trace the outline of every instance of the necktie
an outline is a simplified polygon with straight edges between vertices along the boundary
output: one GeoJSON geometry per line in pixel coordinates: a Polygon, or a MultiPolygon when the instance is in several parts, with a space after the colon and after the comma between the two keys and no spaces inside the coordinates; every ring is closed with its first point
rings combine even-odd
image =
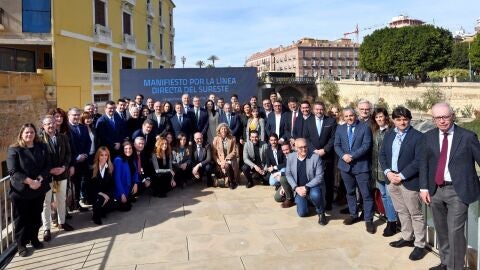
{"type": "Polygon", "coordinates": [[[228,127],[229,126],[230,128],[231,117],[229,113],[227,116],[228,127]]]}
{"type": "Polygon", "coordinates": [[[78,125],[75,125],[74,128],[75,128],[75,132],[80,136],[81,135],[80,130],[78,125]]]}
{"type": "Polygon", "coordinates": [[[293,133],[293,130],[296,118],[296,111],[293,111],[292,118],[292,124],[291,129],[293,133]]]}
{"type": "Polygon", "coordinates": [[[51,137],[52,144],[55,148],[57,144],[56,136],[52,136],[54,137],[51,137]]]}
{"type": "Polygon", "coordinates": [[[181,126],[182,124],[182,117],[180,116],[178,116],[179,122],[181,126]]]}
{"type": "Polygon", "coordinates": [[[139,154],[137,157],[137,169],[140,174],[142,171],[141,158],[139,154]]]}
{"type": "Polygon", "coordinates": [[[199,122],[199,111],[200,110],[196,109],[195,115],[197,123],[199,122]]]}
{"type": "Polygon", "coordinates": [[[278,165],[278,160],[277,151],[275,150],[274,149],[273,153],[276,164],[278,165]]]}
{"type": "Polygon", "coordinates": [[[353,141],[353,130],[354,126],[352,125],[350,126],[348,126],[348,139],[349,147],[350,151],[352,149],[353,141]]]}
{"type": "Polygon", "coordinates": [[[110,120],[113,127],[115,128],[115,122],[113,117],[111,117],[110,120]]]}
{"type": "Polygon", "coordinates": [[[318,136],[320,137],[321,135],[321,127],[322,129],[321,124],[321,120],[320,118],[316,118],[316,123],[318,136]]]}
{"type": "Polygon", "coordinates": [[[443,185],[444,183],[444,174],[447,160],[448,148],[448,133],[444,133],[443,142],[442,140],[442,145],[438,162],[435,178],[435,183],[439,186],[443,185]]]}
{"type": "Polygon", "coordinates": [[[201,147],[199,146],[197,146],[197,150],[198,160],[202,159],[201,158],[201,147]]]}

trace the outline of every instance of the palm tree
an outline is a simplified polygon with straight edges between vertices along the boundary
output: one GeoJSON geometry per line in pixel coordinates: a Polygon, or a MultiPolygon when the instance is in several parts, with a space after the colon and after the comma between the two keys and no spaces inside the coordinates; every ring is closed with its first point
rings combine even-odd
{"type": "Polygon", "coordinates": [[[212,62],[212,66],[215,67],[215,61],[219,60],[219,58],[215,55],[211,55],[207,60],[213,61],[212,62]]]}
{"type": "Polygon", "coordinates": [[[203,65],[204,67],[205,63],[205,62],[201,60],[200,60],[196,62],[196,66],[199,66],[197,67],[202,68],[203,65]]]}

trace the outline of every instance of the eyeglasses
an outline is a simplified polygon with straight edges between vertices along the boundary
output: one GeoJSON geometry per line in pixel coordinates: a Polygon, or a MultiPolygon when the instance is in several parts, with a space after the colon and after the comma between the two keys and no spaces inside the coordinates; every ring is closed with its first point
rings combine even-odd
{"type": "Polygon", "coordinates": [[[445,120],[443,121],[449,120],[450,120],[450,119],[452,115],[447,115],[449,116],[437,116],[432,118],[436,121],[445,120]]]}
{"type": "Polygon", "coordinates": [[[295,148],[300,149],[304,150],[307,149],[307,146],[298,146],[295,148]]]}

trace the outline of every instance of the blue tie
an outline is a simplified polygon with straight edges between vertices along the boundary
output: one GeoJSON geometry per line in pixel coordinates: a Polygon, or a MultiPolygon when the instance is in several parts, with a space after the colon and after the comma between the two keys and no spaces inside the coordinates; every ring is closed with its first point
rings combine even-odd
{"type": "Polygon", "coordinates": [[[352,149],[353,141],[353,130],[354,126],[352,125],[350,126],[348,126],[348,137],[349,147],[350,151],[352,149]]]}
{"type": "Polygon", "coordinates": [[[318,136],[320,137],[321,135],[321,127],[322,129],[321,124],[321,120],[320,118],[316,118],[316,123],[318,136]]]}

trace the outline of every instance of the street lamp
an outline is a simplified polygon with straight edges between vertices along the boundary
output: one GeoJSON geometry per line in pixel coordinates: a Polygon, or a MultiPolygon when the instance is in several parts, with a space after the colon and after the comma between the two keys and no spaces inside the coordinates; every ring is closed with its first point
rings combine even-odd
{"type": "Polygon", "coordinates": [[[187,57],[183,56],[181,57],[182,67],[183,69],[186,61],[186,58],[187,57]]]}

